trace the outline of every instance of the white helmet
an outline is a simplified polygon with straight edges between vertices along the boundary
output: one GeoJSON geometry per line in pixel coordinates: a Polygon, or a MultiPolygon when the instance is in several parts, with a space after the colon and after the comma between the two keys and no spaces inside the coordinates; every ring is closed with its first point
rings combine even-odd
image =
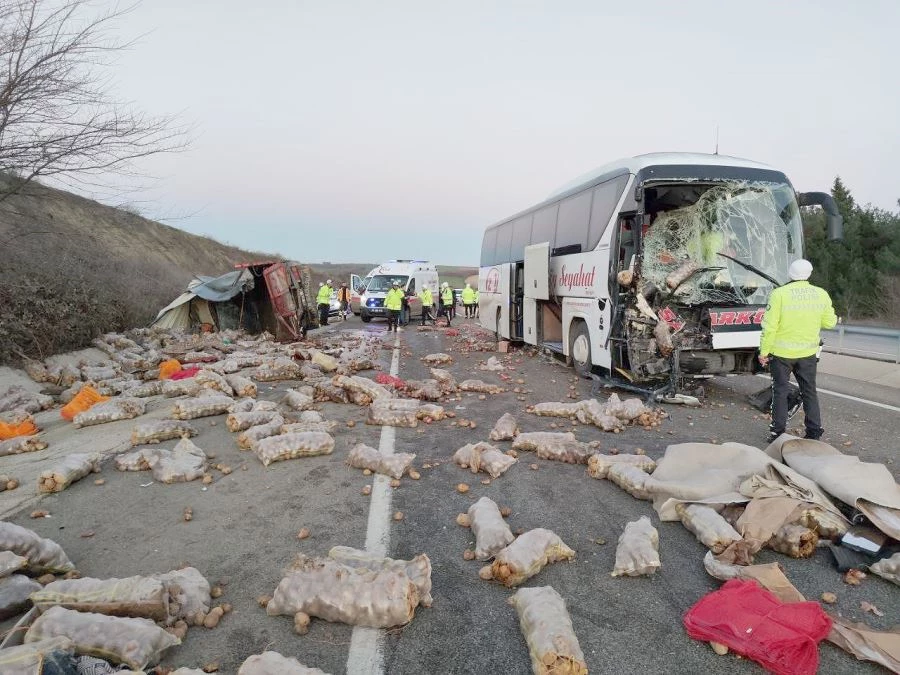
{"type": "Polygon", "coordinates": [[[789,268],[789,276],[791,280],[807,280],[811,275],[813,268],[811,263],[804,259],[799,259],[792,262],[789,268]]]}
{"type": "Polygon", "coordinates": [[[449,283],[448,282],[444,282],[442,285],[442,288],[447,288],[449,287],[449,283]]]}
{"type": "Polygon", "coordinates": [[[329,278],[326,282],[327,285],[331,285],[332,284],[332,280],[330,279],[329,278]]]}

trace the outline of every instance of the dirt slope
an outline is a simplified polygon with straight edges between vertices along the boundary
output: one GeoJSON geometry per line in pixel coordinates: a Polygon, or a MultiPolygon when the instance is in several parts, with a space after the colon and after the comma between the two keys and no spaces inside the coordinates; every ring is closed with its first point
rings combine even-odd
{"type": "MultiPolygon", "coordinates": [[[[230,270],[236,262],[281,258],[279,254],[246,251],[65,192],[34,184],[24,193],[0,202],[0,365],[16,363],[24,357],[40,357],[84,346],[99,334],[148,324],[160,309],[181,293],[195,275],[220,275],[230,270]]],[[[310,263],[314,283],[331,277],[338,284],[354,273],[364,276],[376,263],[310,263]]],[[[456,287],[478,268],[440,266],[439,275],[456,287]]],[[[5,192],[7,178],[0,175],[0,195],[5,192]]]]}
{"type": "Polygon", "coordinates": [[[182,231],[166,225],[65,192],[34,185],[26,195],[15,195],[0,203],[0,242],[4,243],[0,267],[0,365],[28,356],[42,356],[84,345],[99,333],[147,324],[158,310],[181,292],[196,274],[219,275],[229,270],[235,262],[266,258],[267,254],[246,251],[182,231]]]}

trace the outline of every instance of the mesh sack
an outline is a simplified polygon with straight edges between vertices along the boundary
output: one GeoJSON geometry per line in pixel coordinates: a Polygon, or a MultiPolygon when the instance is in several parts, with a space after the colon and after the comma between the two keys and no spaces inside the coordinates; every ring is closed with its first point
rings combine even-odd
{"type": "Polygon", "coordinates": [[[0,578],[6,577],[27,567],[29,561],[26,557],[18,555],[10,551],[0,551],[0,578]]]}
{"type": "Polygon", "coordinates": [[[900,585],[900,551],[887,558],[883,558],[870,566],[870,571],[895,584],[900,585]]]}
{"type": "Polygon", "coordinates": [[[586,663],[563,599],[551,586],[518,589],[508,602],[515,607],[519,618],[521,630],[527,642],[534,675],[587,675],[588,671],[586,663]]]}
{"type": "Polygon", "coordinates": [[[280,434],[311,432],[320,432],[329,433],[333,432],[337,425],[336,421],[327,421],[305,422],[300,422],[283,424],[280,430],[280,434]]]}
{"type": "Polygon", "coordinates": [[[477,379],[469,379],[462,382],[458,385],[461,391],[475,392],[489,394],[498,394],[504,392],[505,389],[497,385],[489,384],[477,379]]]}
{"type": "Polygon", "coordinates": [[[788,524],[781,527],[769,541],[766,546],[774,550],[794,558],[810,558],[816,550],[819,538],[815,531],[801,525],[788,524]]]}
{"type": "Polygon", "coordinates": [[[204,452],[187,438],[182,438],[172,451],[160,450],[151,466],[154,479],[163,483],[186,482],[202,478],[207,466],[207,458],[204,452]]]}
{"type": "Polygon", "coordinates": [[[269,423],[252,427],[240,433],[237,440],[239,449],[251,449],[262,439],[280,434],[285,421],[280,415],[276,415],[269,423]]]}
{"type": "Polygon", "coordinates": [[[261,654],[248,657],[239,668],[238,675],[328,675],[323,671],[317,668],[310,668],[300,663],[296,658],[283,656],[277,652],[266,651],[261,654]]]}
{"type": "Polygon", "coordinates": [[[28,453],[42,450],[47,448],[48,444],[41,437],[32,435],[33,436],[21,436],[0,442],[0,456],[28,453]]]}
{"type": "Polygon", "coordinates": [[[234,399],[228,396],[221,394],[215,394],[206,396],[199,396],[195,398],[191,398],[176,402],[172,412],[172,418],[183,420],[195,419],[203,417],[220,415],[226,413],[229,407],[234,403],[234,399]]]}
{"type": "Polygon", "coordinates": [[[453,457],[453,461],[462,468],[468,468],[473,474],[483,470],[493,478],[497,478],[517,462],[516,458],[506,455],[487,443],[479,443],[474,445],[468,444],[457,450],[453,457]]]}
{"type": "Polygon", "coordinates": [[[42,588],[40,584],[26,576],[19,574],[15,574],[0,578],[0,620],[5,620],[23,613],[31,607],[30,595],[42,588]]]}
{"type": "Polygon", "coordinates": [[[200,384],[195,381],[193,377],[179,380],[164,380],[162,387],[162,394],[167,397],[191,396],[192,397],[197,395],[201,388],[200,384]]]}
{"type": "Polygon", "coordinates": [[[535,575],[548,564],[574,558],[576,552],[570,548],[552,531],[542,528],[536,528],[523,533],[508,546],[497,553],[491,566],[492,578],[509,587],[517,586],[535,575]]]}
{"type": "Polygon", "coordinates": [[[360,392],[364,394],[373,401],[380,399],[387,399],[392,398],[392,394],[383,386],[367,378],[360,376],[353,376],[335,375],[331,381],[332,385],[339,387],[351,392],[360,392]]]}
{"type": "Polygon", "coordinates": [[[75,644],[75,654],[93,656],[117,664],[122,664],[139,671],[149,664],[157,662],[164,650],[181,643],[179,639],[146,619],[114,617],[101,614],[78,612],[57,606],[51,608],[37,618],[25,634],[25,644],[55,637],[67,637],[75,644]]]}
{"type": "Polygon", "coordinates": [[[381,399],[370,404],[366,424],[401,427],[416,427],[419,402],[413,399],[381,399]]]}
{"type": "Polygon", "coordinates": [[[233,391],[235,396],[256,398],[258,394],[258,389],[256,384],[248,378],[234,374],[230,374],[225,376],[226,381],[233,391]]]}
{"type": "Polygon", "coordinates": [[[443,406],[427,403],[419,406],[416,411],[416,417],[420,420],[426,420],[439,421],[445,419],[445,412],[443,406]]]}
{"type": "Polygon", "coordinates": [[[590,476],[597,479],[603,479],[607,478],[609,469],[616,464],[629,464],[642,471],[649,474],[656,468],[656,462],[645,455],[624,454],[614,455],[605,455],[600,453],[596,453],[589,458],[587,462],[588,466],[587,471],[590,476]]]}
{"type": "Polygon", "coordinates": [[[100,456],[95,453],[77,453],[69,455],[54,463],[52,467],[41,472],[38,482],[38,491],[42,493],[60,492],[75,482],[95,471],[99,471],[100,456]]]}
{"type": "Polygon", "coordinates": [[[741,535],[713,508],[700,504],[683,504],[676,505],[676,512],[684,526],[695,535],[698,540],[709,549],[718,554],[725,550],[730,544],[742,540],[741,535]]]}
{"type": "Polygon", "coordinates": [[[641,500],[652,500],[653,496],[653,486],[654,482],[651,476],[633,464],[619,463],[609,467],[607,471],[607,478],[634,497],[641,500]]]}
{"type": "Polygon", "coordinates": [[[229,385],[223,376],[209,369],[202,369],[195,375],[194,380],[203,388],[218,391],[230,397],[234,394],[233,388],[229,385]]]}
{"type": "Polygon", "coordinates": [[[445,392],[452,392],[457,390],[458,386],[456,380],[449,371],[443,369],[431,368],[430,373],[433,379],[437,381],[441,389],[445,392]]]}
{"type": "Polygon", "coordinates": [[[121,454],[115,458],[114,463],[117,470],[122,471],[141,471],[150,470],[157,460],[161,452],[168,452],[161,449],[155,449],[143,448],[143,449],[121,454]]]}
{"type": "Polygon", "coordinates": [[[273,462],[296,458],[330,454],[334,448],[334,440],[329,434],[321,432],[306,432],[283,434],[260,439],[253,448],[253,452],[266,467],[273,462]]]}
{"type": "Polygon", "coordinates": [[[26,644],[9,647],[0,650],[0,671],[5,675],[43,675],[49,659],[56,655],[64,655],[70,658],[74,653],[74,644],[67,637],[57,637],[26,644]]]}
{"type": "Polygon", "coordinates": [[[253,376],[255,380],[263,382],[300,379],[301,377],[301,370],[299,365],[289,358],[284,357],[280,357],[270,361],[264,362],[256,368],[253,376]]]}
{"type": "Polygon", "coordinates": [[[133,428],[131,436],[131,445],[151,444],[178,438],[196,436],[197,430],[187,422],[179,420],[157,420],[138,424],[133,428]]]}
{"type": "Polygon", "coordinates": [[[488,497],[482,497],[468,508],[468,514],[470,521],[470,526],[476,538],[475,551],[475,557],[479,560],[487,560],[511,543],[515,538],[507,523],[503,518],[496,503],[488,497]]]}
{"type": "Polygon", "coordinates": [[[372,571],[390,570],[404,571],[417,588],[419,595],[420,604],[424,607],[431,607],[433,599],[431,593],[432,583],[431,578],[432,566],[430,560],[426,554],[419,554],[409,561],[378,556],[359,549],[343,546],[335,546],[328,552],[328,557],[348,567],[363,568],[372,571]]]}
{"type": "Polygon", "coordinates": [[[249,412],[237,412],[229,414],[226,420],[226,426],[230,432],[235,432],[242,431],[251,428],[251,427],[270,423],[278,414],[273,411],[251,411],[249,412]]]}
{"type": "Polygon", "coordinates": [[[418,589],[404,571],[394,570],[371,571],[364,568],[353,568],[329,559],[315,559],[299,556],[276,589],[266,608],[269,617],[284,614],[292,616],[299,612],[330,621],[377,628],[388,628],[409,623],[419,602],[418,589]]]}
{"type": "Polygon", "coordinates": [[[445,365],[452,364],[453,360],[451,356],[445,353],[432,353],[420,358],[424,363],[430,366],[445,365]]]}
{"type": "Polygon", "coordinates": [[[209,611],[212,601],[210,593],[211,589],[209,582],[195,567],[186,567],[161,574],[154,574],[151,578],[156,579],[165,584],[169,597],[168,605],[170,614],[169,624],[180,618],[190,622],[201,612],[205,614],[209,611]]]}
{"type": "Polygon", "coordinates": [[[144,413],[146,404],[143,399],[130,397],[118,397],[92,406],[88,410],[76,414],[72,421],[76,428],[107,423],[127,419],[132,419],[144,413]]]}
{"type": "Polygon", "coordinates": [[[644,516],[638,520],[627,524],[619,538],[616,552],[615,566],[611,576],[641,576],[654,574],[661,566],[658,550],[659,539],[657,530],[653,527],[648,517],[644,516]]]}
{"type": "Polygon", "coordinates": [[[494,426],[489,435],[490,440],[494,441],[513,440],[519,431],[516,419],[511,413],[504,413],[494,426]]]}
{"type": "Polygon", "coordinates": [[[43,612],[54,606],[61,606],[73,610],[118,616],[150,618],[155,621],[165,621],[168,616],[168,591],[160,580],[148,577],[135,576],[121,579],[99,579],[86,577],[77,579],[63,579],[52,582],[32,593],[31,600],[43,612]]]}
{"type": "Polygon", "coordinates": [[[573,419],[581,407],[581,403],[544,402],[533,405],[528,411],[534,414],[540,416],[560,417],[573,419]]]}
{"type": "Polygon", "coordinates": [[[52,540],[41,537],[31,530],[9,522],[0,521],[0,551],[8,551],[27,558],[29,572],[35,574],[46,572],[57,573],[63,573],[73,570],[74,566],[60,546],[52,540]]]}
{"type": "Polygon", "coordinates": [[[430,379],[421,381],[413,380],[406,381],[402,389],[406,397],[430,401],[438,401],[444,395],[440,385],[437,380],[430,379]]]}
{"type": "Polygon", "coordinates": [[[525,432],[519,434],[513,441],[512,448],[519,451],[535,451],[541,446],[549,443],[576,442],[575,436],[570,432],[559,433],[553,432],[525,432]]]}

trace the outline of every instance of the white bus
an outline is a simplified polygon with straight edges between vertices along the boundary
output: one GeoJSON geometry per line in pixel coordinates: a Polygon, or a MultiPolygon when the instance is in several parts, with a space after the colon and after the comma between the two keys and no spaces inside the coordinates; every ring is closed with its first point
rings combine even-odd
{"type": "Polygon", "coordinates": [[[655,153],[619,160],[578,179],[540,203],[487,228],[483,239],[479,278],[481,324],[503,338],[547,348],[565,357],[582,376],[595,371],[610,379],[655,391],[679,390],[685,377],[754,372],[761,322],[771,289],[787,281],[788,264],[803,255],[803,237],[799,206],[823,206],[830,239],[841,239],[843,226],[832,197],[825,193],[796,194],[784,173],[758,162],[718,155],[683,153],[655,153]]]}

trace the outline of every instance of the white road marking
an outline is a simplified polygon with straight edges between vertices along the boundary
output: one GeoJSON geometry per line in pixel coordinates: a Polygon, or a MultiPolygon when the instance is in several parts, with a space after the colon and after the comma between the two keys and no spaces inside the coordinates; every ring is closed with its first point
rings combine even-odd
{"type": "MultiPolygon", "coordinates": [[[[376,473],[372,491],[366,532],[365,551],[386,557],[389,546],[390,524],[390,513],[392,494],[389,477],[376,473]]],[[[347,662],[347,675],[380,675],[384,674],[383,631],[373,628],[353,627],[347,662]]],[[[394,455],[396,433],[396,428],[383,425],[380,437],[379,450],[384,455],[394,455]]],[[[390,375],[397,377],[399,371],[400,341],[398,336],[394,343],[390,371],[390,375]]]]}
{"type": "MultiPolygon", "coordinates": [[[[882,403],[834,391],[817,387],[817,392],[828,394],[833,396],[850,400],[893,411],[900,412],[900,407],[882,403]]],[[[757,377],[760,377],[769,380],[770,376],[762,374],[757,374],[757,377]]]]}

